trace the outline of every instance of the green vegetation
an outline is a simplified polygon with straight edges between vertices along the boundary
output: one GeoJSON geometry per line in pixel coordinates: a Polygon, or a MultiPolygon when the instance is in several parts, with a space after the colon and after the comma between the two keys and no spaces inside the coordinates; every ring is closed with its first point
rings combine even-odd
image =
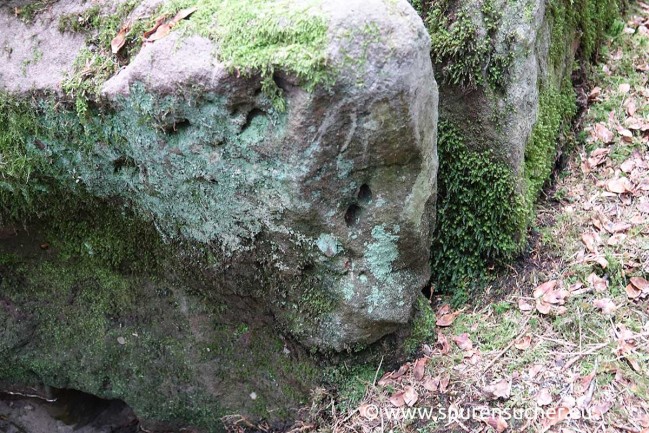
{"type": "Polygon", "coordinates": [[[576,113],[575,93],[569,80],[564,79],[562,91],[557,91],[550,87],[546,90],[542,91],[539,100],[538,116],[525,150],[525,159],[524,174],[527,184],[527,203],[534,204],[543,186],[549,179],[553,169],[559,143],[559,135],[562,130],[569,126],[571,120],[576,113]]]}
{"type": "Polygon", "coordinates": [[[417,301],[415,315],[412,324],[412,329],[411,334],[408,339],[404,342],[404,350],[406,354],[411,355],[419,348],[422,342],[431,340],[435,335],[436,323],[435,325],[436,318],[428,300],[422,296],[420,296],[417,301]]]}
{"type": "Polygon", "coordinates": [[[509,166],[498,160],[490,149],[479,152],[468,149],[458,128],[446,122],[440,122],[438,144],[439,159],[437,219],[432,248],[433,254],[432,264],[434,281],[438,290],[453,293],[456,302],[466,301],[471,291],[482,283],[488,266],[504,263],[512,259],[520,252],[525,240],[525,232],[530,216],[530,207],[518,190],[517,181],[509,166]]]}
{"type": "Polygon", "coordinates": [[[45,185],[38,185],[34,180],[46,165],[47,161],[43,154],[39,154],[39,142],[31,141],[29,137],[38,134],[41,129],[37,120],[38,113],[31,108],[29,103],[13,100],[9,95],[0,94],[0,223],[7,219],[14,220],[23,220],[36,206],[35,202],[47,191],[45,185]]]}
{"type": "MultiPolygon", "coordinates": [[[[440,163],[437,225],[433,245],[433,277],[439,291],[453,293],[456,303],[467,299],[472,289],[484,283],[488,269],[495,269],[516,257],[524,248],[526,231],[533,215],[533,205],[554,167],[559,138],[576,112],[575,95],[569,80],[572,62],[570,51],[574,37],[581,37],[581,56],[593,58],[599,45],[619,15],[620,5],[614,0],[580,0],[578,5],[562,0],[553,0],[548,8],[552,29],[549,76],[541,77],[538,116],[525,150],[524,171],[518,176],[504,162],[495,145],[470,143],[460,127],[460,120],[456,117],[452,123],[442,118],[439,129],[438,146],[440,163]]],[[[420,5],[418,10],[425,13],[432,40],[431,52],[443,82],[466,87],[484,87],[489,99],[501,98],[495,91],[506,84],[507,70],[513,61],[513,38],[507,40],[504,60],[500,61],[494,47],[494,34],[500,27],[502,18],[494,1],[483,2],[479,13],[450,0],[420,5]],[[480,21],[489,38],[478,38],[480,21]]],[[[499,119],[496,115],[492,122],[497,125],[499,119]]]]}
{"type": "Polygon", "coordinates": [[[326,49],[328,41],[327,36],[327,26],[324,19],[317,15],[317,9],[310,5],[298,6],[288,1],[254,0],[243,2],[231,2],[220,0],[175,0],[165,5],[162,12],[171,15],[182,9],[192,7],[198,8],[190,20],[181,22],[179,26],[187,34],[199,34],[217,42],[219,47],[218,56],[233,72],[245,76],[260,74],[262,78],[262,91],[268,95],[279,110],[285,109],[285,101],[282,96],[282,92],[274,81],[275,71],[281,70],[295,75],[309,92],[318,84],[332,84],[333,76],[327,66],[326,49]]]}
{"type": "Polygon", "coordinates": [[[71,14],[60,17],[58,24],[59,31],[80,32],[86,34],[86,47],[81,50],[74,63],[73,70],[66,79],[62,86],[65,93],[75,100],[76,110],[80,117],[86,117],[90,101],[97,101],[103,84],[123,66],[129,63],[130,59],[138,52],[143,42],[143,32],[147,26],[151,24],[152,19],[132,21],[126,20],[142,0],[128,0],[116,6],[115,11],[110,13],[103,11],[98,4],[90,7],[79,14],[71,14]],[[111,53],[111,41],[118,33],[121,28],[127,25],[131,27],[124,46],[117,55],[111,53]]]}
{"type": "Polygon", "coordinates": [[[596,60],[599,47],[626,4],[626,0],[553,0],[548,3],[553,24],[552,43],[552,56],[555,61],[565,58],[565,49],[575,37],[579,38],[581,54],[582,58],[596,60]]]}
{"type": "Polygon", "coordinates": [[[561,92],[550,90],[541,93],[539,115],[526,150],[522,185],[508,165],[494,155],[490,148],[480,151],[468,149],[459,129],[444,121],[440,122],[438,144],[440,163],[438,178],[438,205],[436,229],[433,242],[433,278],[439,290],[453,294],[456,304],[467,300],[472,290],[484,284],[488,268],[497,268],[512,260],[521,253],[525,244],[527,228],[533,216],[533,206],[544,184],[549,178],[554,165],[557,148],[557,139],[561,130],[567,126],[575,111],[574,91],[567,80],[561,92]]]}
{"type": "Polygon", "coordinates": [[[442,82],[465,87],[488,86],[495,90],[500,89],[506,84],[507,72],[513,61],[514,54],[510,49],[515,39],[514,33],[507,36],[504,53],[496,49],[495,39],[502,17],[495,4],[495,0],[484,1],[481,5],[480,11],[485,27],[486,35],[482,35],[468,6],[460,6],[450,0],[431,3],[424,19],[431,37],[431,55],[442,82]]]}
{"type": "Polygon", "coordinates": [[[45,11],[54,4],[57,0],[32,0],[32,1],[20,7],[15,8],[14,12],[23,22],[27,23],[31,23],[35,19],[37,15],[45,11]]]}
{"type": "Polygon", "coordinates": [[[298,7],[287,1],[258,0],[236,3],[219,0],[175,0],[166,4],[148,18],[127,22],[127,18],[141,0],[130,0],[119,5],[114,13],[106,13],[97,5],[90,7],[80,14],[63,15],[58,22],[59,31],[83,32],[87,34],[87,48],[81,52],[75,62],[74,71],[63,85],[65,92],[75,98],[79,115],[86,115],[89,100],[96,100],[102,85],[140,49],[143,31],[152,26],[154,17],[159,15],[172,17],[181,9],[197,7],[191,19],[181,21],[176,27],[186,35],[199,34],[218,42],[218,58],[227,64],[233,74],[246,76],[261,75],[263,92],[268,96],[279,111],[285,110],[285,101],[281,90],[275,82],[275,72],[279,70],[294,74],[309,92],[319,84],[328,85],[333,83],[333,73],[326,63],[327,29],[326,23],[311,6],[298,7]],[[110,53],[110,43],[121,27],[127,24],[131,27],[124,47],[117,56],[110,53]]]}

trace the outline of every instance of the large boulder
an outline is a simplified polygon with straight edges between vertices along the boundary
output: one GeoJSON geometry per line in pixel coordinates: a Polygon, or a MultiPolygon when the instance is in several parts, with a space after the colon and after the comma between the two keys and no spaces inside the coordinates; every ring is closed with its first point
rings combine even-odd
{"type": "Polygon", "coordinates": [[[418,294],[430,277],[429,250],[435,217],[437,90],[429,55],[429,36],[416,13],[405,0],[234,2],[196,1],[197,10],[166,36],[140,46],[143,33],[159,14],[178,12],[165,2],[11,1],[0,8],[0,149],[4,170],[2,180],[2,283],[0,317],[0,365],[0,376],[6,381],[37,381],[125,401],[147,419],[205,425],[226,412],[268,416],[270,410],[292,408],[322,376],[305,350],[338,351],[360,349],[409,324],[418,294]],[[110,44],[123,28],[124,45],[110,52],[110,44]]]}
{"type": "Polygon", "coordinates": [[[552,172],[559,151],[557,138],[575,113],[576,106],[571,77],[577,54],[584,58],[592,56],[606,29],[620,12],[616,0],[544,1],[513,2],[504,0],[444,0],[419,2],[419,8],[431,34],[431,55],[440,87],[439,178],[438,221],[433,247],[433,275],[440,289],[453,291],[463,300],[493,265],[509,261],[522,251],[535,200],[552,172]]]}

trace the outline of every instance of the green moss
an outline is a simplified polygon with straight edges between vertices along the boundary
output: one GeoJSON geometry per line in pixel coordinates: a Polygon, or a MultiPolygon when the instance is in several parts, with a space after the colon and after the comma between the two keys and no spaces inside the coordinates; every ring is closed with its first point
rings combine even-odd
{"type": "Polygon", "coordinates": [[[435,337],[436,325],[436,318],[428,300],[422,296],[420,296],[417,301],[415,313],[412,323],[411,334],[404,342],[404,350],[406,354],[413,355],[422,343],[429,341],[435,337]]]}
{"type": "Polygon", "coordinates": [[[131,58],[136,55],[143,43],[143,30],[153,23],[151,18],[128,21],[128,17],[142,0],[128,0],[117,5],[114,11],[105,11],[98,5],[91,6],[79,14],[64,15],[59,18],[58,29],[62,32],[80,32],[86,35],[86,47],[81,50],[74,63],[72,72],[68,74],[62,85],[64,92],[76,101],[76,109],[80,116],[85,117],[88,113],[88,107],[91,102],[98,100],[101,88],[105,82],[121,68],[129,63],[131,58]],[[130,28],[124,46],[118,54],[112,54],[111,49],[111,41],[118,33],[121,28],[127,24],[130,28]]]}
{"type": "MultiPolygon", "coordinates": [[[[488,274],[487,270],[512,260],[524,248],[526,230],[533,214],[533,205],[554,167],[559,138],[576,112],[575,95],[568,77],[572,70],[571,47],[575,38],[581,38],[581,54],[589,58],[595,53],[606,32],[619,14],[620,4],[613,0],[579,0],[579,5],[560,0],[553,0],[548,7],[552,29],[549,76],[539,82],[540,94],[538,117],[525,150],[525,162],[522,176],[513,173],[494,151],[470,149],[465,145],[461,129],[444,121],[440,122],[438,145],[440,164],[437,226],[433,244],[433,278],[439,290],[453,293],[456,301],[466,300],[472,288],[480,286],[488,274]]],[[[447,1],[433,4],[428,25],[433,39],[433,60],[443,66],[442,73],[453,84],[486,84],[478,77],[490,68],[480,62],[480,58],[488,58],[488,48],[481,48],[473,35],[477,30],[468,10],[460,8],[456,10],[450,9],[454,3],[447,1]]],[[[491,15],[484,10],[494,7],[488,2],[483,6],[482,17],[489,32],[495,30],[499,21],[498,14],[491,15]]],[[[487,149],[500,149],[486,144],[487,149]]]]}
{"type": "Polygon", "coordinates": [[[361,402],[372,385],[375,377],[380,378],[383,372],[378,369],[379,364],[368,363],[351,365],[344,364],[335,368],[331,368],[326,371],[326,377],[331,384],[337,391],[338,396],[337,401],[337,408],[343,413],[356,409],[361,402]]]}
{"type": "Polygon", "coordinates": [[[101,24],[101,5],[94,5],[80,13],[65,14],[60,17],[58,23],[58,30],[63,33],[68,32],[87,32],[99,29],[101,24]]]}
{"type": "Polygon", "coordinates": [[[557,150],[557,137],[575,113],[575,96],[570,83],[565,81],[562,91],[546,90],[541,92],[538,118],[525,151],[525,162],[522,182],[518,179],[509,166],[497,158],[491,150],[471,151],[466,147],[460,131],[446,122],[440,122],[438,148],[440,161],[437,224],[433,244],[433,276],[439,290],[453,293],[457,303],[466,300],[472,290],[484,283],[488,269],[505,264],[521,252],[525,244],[527,228],[533,215],[533,205],[553,169],[557,150]]]}
{"type": "Polygon", "coordinates": [[[476,151],[468,149],[458,128],[442,120],[439,127],[438,144],[439,160],[437,218],[432,250],[433,279],[438,290],[453,293],[457,303],[467,299],[471,291],[483,281],[488,267],[504,263],[515,257],[524,245],[525,233],[530,214],[530,207],[519,190],[518,181],[508,165],[496,158],[491,150],[476,151]]]}
{"type": "Polygon", "coordinates": [[[45,11],[53,5],[57,0],[33,0],[20,7],[16,7],[13,12],[25,23],[31,23],[35,19],[37,15],[45,11]]]}
{"type": "Polygon", "coordinates": [[[285,342],[252,311],[230,311],[228,306],[213,302],[213,282],[204,283],[196,269],[195,256],[187,256],[182,246],[163,244],[154,227],[131,212],[120,211],[117,204],[80,196],[69,199],[60,196],[51,198],[55,208],[46,219],[32,224],[29,237],[0,244],[0,290],[3,300],[16,307],[18,315],[13,317],[0,309],[0,380],[24,384],[42,381],[50,386],[79,389],[106,398],[121,398],[134,408],[140,417],[171,422],[184,427],[191,425],[202,427],[208,431],[221,431],[220,417],[225,415],[224,404],[231,411],[245,409],[246,413],[265,416],[272,410],[274,417],[290,415],[287,408],[304,403],[309,389],[323,373],[309,357],[284,353],[285,342]],[[209,377],[228,397],[218,397],[206,391],[205,377],[209,377]],[[37,247],[45,240],[50,246],[45,250],[37,247]],[[246,396],[253,392],[259,397],[253,401],[246,396]]]}
{"type": "Polygon", "coordinates": [[[575,39],[579,39],[581,56],[586,59],[593,59],[597,57],[599,47],[626,4],[626,0],[551,0],[548,7],[552,20],[552,33],[551,58],[555,66],[562,64],[571,44],[575,39]]]}
{"type": "MultiPolygon", "coordinates": [[[[513,52],[507,49],[502,52],[495,49],[495,36],[501,22],[501,14],[497,9],[493,0],[484,1],[481,6],[480,13],[488,34],[482,36],[478,27],[474,20],[474,11],[449,0],[445,0],[431,4],[424,19],[431,37],[431,55],[441,82],[464,87],[488,86],[495,90],[500,89],[506,84],[507,72],[513,61],[513,52]]],[[[515,39],[513,34],[507,38],[506,46],[510,48],[515,39]]]]}
{"type": "Polygon", "coordinates": [[[254,0],[243,2],[231,2],[220,0],[175,0],[164,5],[163,11],[171,15],[184,8],[197,7],[196,11],[189,20],[178,25],[187,33],[196,33],[207,37],[218,43],[218,56],[232,71],[245,76],[260,74],[262,79],[262,90],[271,98],[278,109],[283,110],[285,102],[279,89],[273,79],[274,71],[284,71],[295,75],[309,92],[318,84],[331,84],[333,77],[326,64],[327,28],[325,20],[319,16],[316,8],[308,4],[299,6],[287,1],[254,0]]]}
{"type": "Polygon", "coordinates": [[[45,185],[37,184],[35,179],[47,165],[47,160],[39,151],[39,142],[34,141],[32,137],[41,131],[36,112],[29,104],[23,101],[18,101],[5,94],[0,94],[0,223],[6,223],[8,219],[15,221],[24,219],[35,207],[47,189],[45,185]]]}
{"type": "Polygon", "coordinates": [[[570,81],[565,80],[561,91],[553,89],[551,85],[540,93],[538,117],[525,150],[525,158],[524,175],[527,185],[527,203],[534,203],[544,184],[549,179],[553,169],[560,142],[558,138],[561,131],[570,125],[570,121],[576,113],[576,105],[575,94],[570,81]]]}

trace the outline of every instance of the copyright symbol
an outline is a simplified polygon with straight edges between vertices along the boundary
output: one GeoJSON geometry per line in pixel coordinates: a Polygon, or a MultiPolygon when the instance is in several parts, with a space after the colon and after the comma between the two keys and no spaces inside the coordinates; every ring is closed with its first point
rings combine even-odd
{"type": "Polygon", "coordinates": [[[379,409],[377,405],[371,404],[365,404],[359,407],[359,411],[360,415],[369,420],[373,420],[379,417],[379,409]]]}

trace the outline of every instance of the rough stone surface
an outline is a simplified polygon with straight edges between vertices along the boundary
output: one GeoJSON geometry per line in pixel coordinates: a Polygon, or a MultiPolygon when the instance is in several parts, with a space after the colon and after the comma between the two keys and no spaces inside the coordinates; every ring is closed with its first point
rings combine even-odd
{"type": "Polygon", "coordinates": [[[549,63],[551,22],[546,10],[546,2],[541,0],[528,1],[523,5],[507,1],[495,1],[493,8],[501,17],[494,35],[487,35],[485,18],[481,11],[481,2],[471,0],[454,2],[473,13],[471,18],[480,30],[481,37],[491,39],[494,45],[493,53],[512,54],[512,62],[505,70],[505,85],[497,91],[484,85],[473,88],[449,85],[440,85],[440,108],[442,117],[459,125],[469,147],[478,150],[488,148],[509,165],[518,177],[523,175],[525,149],[537,119],[540,87],[549,80],[561,82],[566,70],[566,64],[558,65],[560,70],[554,70],[549,63]]]}
{"type": "Polygon", "coordinates": [[[84,42],[84,38],[78,34],[67,33],[61,34],[57,29],[57,20],[60,15],[76,12],[84,9],[78,1],[63,0],[52,5],[32,22],[25,22],[15,17],[15,8],[24,7],[29,2],[21,1],[10,1],[0,5],[0,62],[4,65],[0,69],[0,85],[2,91],[19,92],[60,90],[60,85],[67,73],[71,71],[75,59],[84,42]]]}
{"type": "MultiPolygon", "coordinates": [[[[416,291],[427,282],[428,243],[434,216],[435,178],[436,88],[426,50],[428,38],[418,18],[405,2],[375,2],[370,5],[360,2],[325,3],[320,12],[327,18],[331,40],[328,56],[339,68],[333,89],[307,93],[288,76],[278,78],[286,93],[288,112],[271,119],[255,79],[237,79],[216,60],[214,43],[200,36],[181,37],[178,33],[144,47],[129,65],[105,84],[102,94],[111,101],[120,125],[135,134],[137,127],[128,120],[146,121],[142,115],[143,98],[155,105],[168,96],[175,98],[162,125],[164,134],[135,137],[126,135],[126,149],[100,149],[93,167],[79,165],[80,179],[92,193],[104,196],[119,196],[150,213],[169,236],[176,228],[185,239],[218,243],[229,257],[255,248],[254,238],[262,233],[272,244],[276,235],[285,249],[277,260],[277,272],[292,267],[298,257],[316,252],[315,271],[327,278],[320,289],[330,292],[338,304],[321,328],[304,340],[307,344],[339,350],[355,344],[370,343],[408,321],[416,291]],[[113,173],[114,161],[123,157],[134,159],[139,174],[126,179],[113,173]],[[380,29],[378,39],[363,32],[363,26],[371,23],[380,29]],[[334,252],[321,250],[324,236],[337,245],[334,252]],[[183,95],[201,93],[197,108],[183,95]],[[197,193],[203,201],[200,205],[189,203],[197,193]],[[363,56],[362,63],[349,64],[349,59],[363,56]],[[130,95],[136,87],[138,101],[130,95]]],[[[1,67],[5,91],[56,90],[80,47],[79,38],[50,32],[35,44],[45,53],[24,76],[20,68],[27,47],[17,45],[1,67]]],[[[6,30],[38,34],[43,23],[28,26],[6,14],[2,16],[6,30]]]]}
{"type": "MultiPolygon", "coordinates": [[[[29,152],[46,152],[48,173],[33,176],[83,194],[153,225],[175,257],[166,257],[161,273],[137,276],[120,273],[125,262],[87,281],[56,245],[46,252],[30,249],[46,236],[34,229],[2,244],[2,254],[26,258],[29,278],[24,283],[39,301],[29,302],[17,288],[3,288],[0,318],[7,326],[0,333],[0,355],[53,386],[78,389],[101,397],[122,399],[147,419],[201,425],[230,411],[273,417],[272,411],[291,407],[303,398],[318,373],[304,348],[337,351],[360,349],[405,326],[411,320],[414,301],[429,278],[429,247],[435,217],[437,89],[429,56],[429,38],[423,24],[405,0],[337,1],[313,5],[312,13],[324,18],[328,28],[327,59],[336,82],[308,93],[294,76],[277,68],[274,79],[286,99],[286,112],[277,112],[261,89],[259,76],[239,77],[218,61],[216,45],[206,37],[174,33],[144,48],[101,88],[101,107],[91,106],[93,117],[83,118],[46,98],[41,100],[38,134],[28,141],[29,152]],[[61,267],[61,276],[46,289],[37,277],[53,278],[48,262],[61,267]],[[60,313],[72,318],[47,339],[52,320],[60,313]],[[41,302],[50,289],[56,302],[41,302]],[[195,281],[178,276],[189,269],[195,281]]],[[[0,93],[19,100],[46,93],[62,96],[61,84],[74,70],[74,62],[84,46],[84,36],[55,30],[59,16],[89,7],[81,1],[59,1],[26,24],[11,13],[12,8],[0,8],[0,60],[0,93]]],[[[69,216],[93,233],[80,241],[79,263],[101,261],[105,245],[97,239],[112,239],[83,214],[69,216]]]]}

